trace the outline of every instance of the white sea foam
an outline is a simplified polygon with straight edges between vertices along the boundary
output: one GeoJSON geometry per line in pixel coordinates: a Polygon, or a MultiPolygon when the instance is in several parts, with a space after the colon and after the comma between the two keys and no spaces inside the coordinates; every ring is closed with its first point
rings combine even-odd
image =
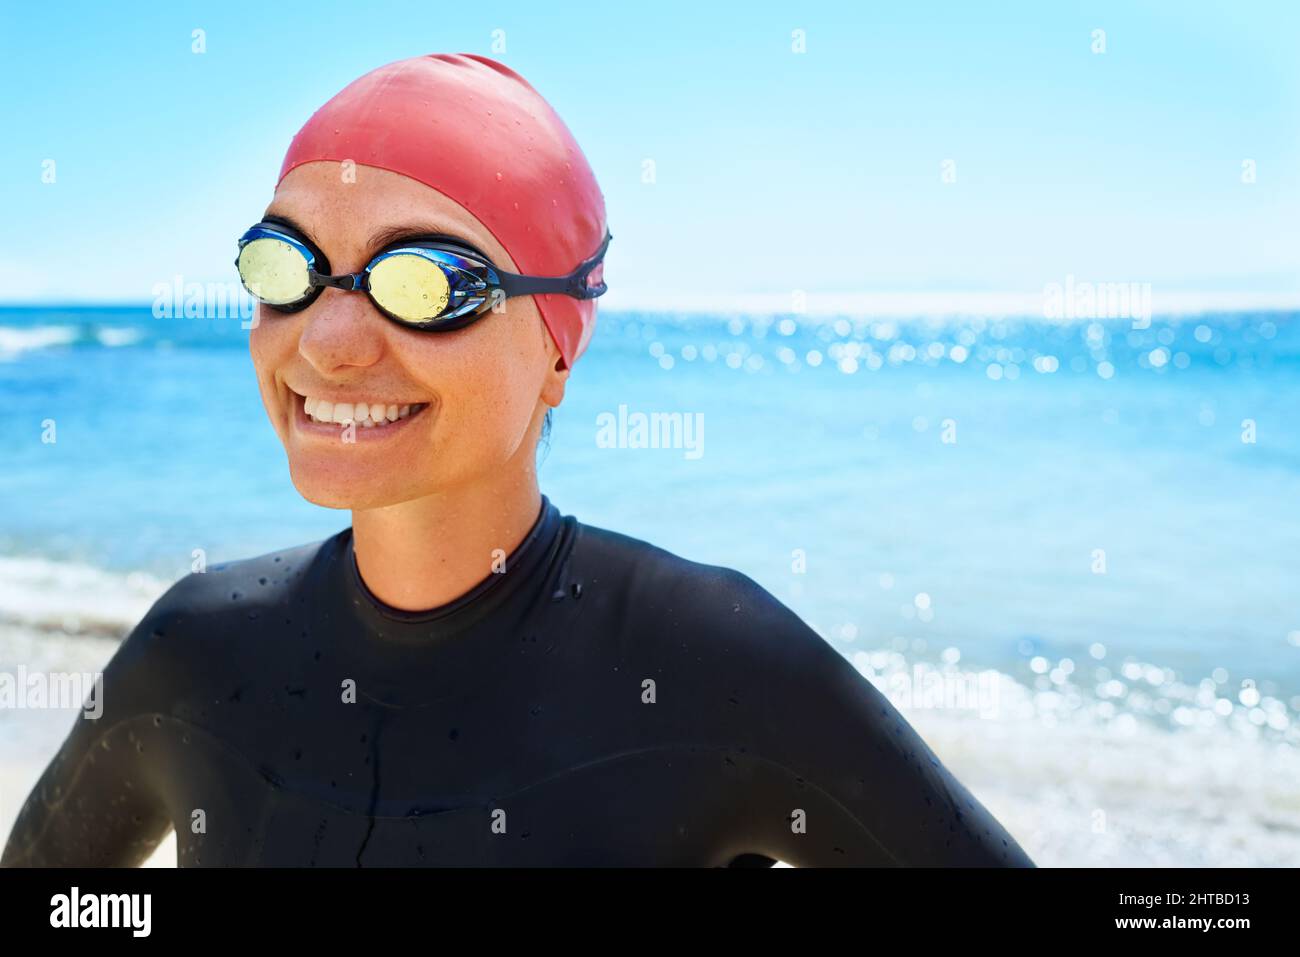
{"type": "Polygon", "coordinates": [[[132,345],[144,340],[145,330],[139,327],[127,326],[117,326],[69,325],[59,324],[27,327],[0,326],[0,360],[12,360],[20,357],[24,354],[50,348],[78,344],[90,344],[110,348],[132,345]]]}
{"type": "Polygon", "coordinates": [[[83,564],[52,561],[40,558],[0,557],[0,626],[16,626],[37,631],[120,637],[130,630],[167,587],[167,583],[144,573],[117,574],[83,564]]]}
{"type": "MultiPolygon", "coordinates": [[[[898,707],[945,764],[1012,833],[1039,866],[1293,866],[1300,857],[1300,754],[1292,734],[1252,723],[1248,709],[1176,730],[1131,710],[1110,710],[1080,694],[1075,707],[1060,706],[1071,694],[1055,693],[1054,699],[1005,675],[998,675],[998,707],[992,711],[930,707],[898,707]]],[[[855,657],[859,670],[888,695],[892,669],[910,667],[899,659],[882,671],[868,668],[863,655],[855,657]]]]}
{"type": "Polygon", "coordinates": [[[61,345],[71,344],[78,339],[78,327],[67,325],[19,327],[0,326],[0,360],[13,358],[25,352],[61,345]]]}
{"type": "Polygon", "coordinates": [[[131,327],[104,327],[96,330],[95,336],[99,343],[106,347],[115,347],[131,345],[141,341],[144,335],[143,330],[131,327]]]}

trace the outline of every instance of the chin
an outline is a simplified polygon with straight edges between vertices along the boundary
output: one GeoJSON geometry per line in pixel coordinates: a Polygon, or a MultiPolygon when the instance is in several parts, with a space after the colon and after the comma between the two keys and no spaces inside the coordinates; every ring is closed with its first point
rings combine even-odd
{"type": "Polygon", "coordinates": [[[407,498],[395,490],[387,490],[376,478],[381,473],[374,469],[358,469],[356,474],[343,473],[337,468],[324,469],[303,464],[290,464],[291,482],[302,497],[313,504],[326,508],[346,510],[368,509],[395,504],[407,498]]]}

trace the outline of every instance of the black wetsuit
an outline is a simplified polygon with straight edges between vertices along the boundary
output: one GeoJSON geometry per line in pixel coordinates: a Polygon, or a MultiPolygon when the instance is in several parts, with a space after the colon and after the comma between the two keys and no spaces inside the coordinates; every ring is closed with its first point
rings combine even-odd
{"type": "Polygon", "coordinates": [[[174,826],[180,865],[718,865],[787,862],[794,865],[1034,865],[1010,835],[949,772],[885,698],[840,654],[752,579],[730,569],[694,563],[638,540],[579,523],[544,498],[538,521],[499,572],[451,604],[425,614],[396,611],[372,596],[356,572],[350,528],[321,542],[189,574],[159,600],[118,650],[104,672],[101,718],[81,716],[22,810],[4,852],[3,864],[127,865],[142,862],[174,826]]]}

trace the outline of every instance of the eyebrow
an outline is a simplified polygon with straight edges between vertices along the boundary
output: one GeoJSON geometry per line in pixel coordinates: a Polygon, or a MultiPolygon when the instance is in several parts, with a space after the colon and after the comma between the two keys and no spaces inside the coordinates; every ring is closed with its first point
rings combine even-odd
{"type": "MultiPolygon", "coordinates": [[[[455,243],[468,249],[491,264],[492,260],[470,240],[455,234],[438,225],[416,223],[395,225],[381,228],[371,235],[366,246],[368,256],[377,254],[380,250],[393,245],[418,239],[430,240],[439,239],[455,243]]],[[[269,209],[264,213],[263,221],[277,221],[291,228],[320,246],[309,231],[287,215],[269,209]]]]}

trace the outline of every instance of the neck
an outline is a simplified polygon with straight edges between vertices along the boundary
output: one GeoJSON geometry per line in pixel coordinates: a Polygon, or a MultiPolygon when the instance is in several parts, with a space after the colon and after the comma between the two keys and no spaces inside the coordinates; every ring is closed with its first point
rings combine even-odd
{"type": "Polygon", "coordinates": [[[542,502],[534,466],[498,481],[440,491],[428,496],[384,508],[353,511],[353,546],[360,576],[372,593],[387,605],[407,612],[434,609],[459,598],[492,574],[494,559],[507,557],[524,539],[539,515],[542,502]]]}

